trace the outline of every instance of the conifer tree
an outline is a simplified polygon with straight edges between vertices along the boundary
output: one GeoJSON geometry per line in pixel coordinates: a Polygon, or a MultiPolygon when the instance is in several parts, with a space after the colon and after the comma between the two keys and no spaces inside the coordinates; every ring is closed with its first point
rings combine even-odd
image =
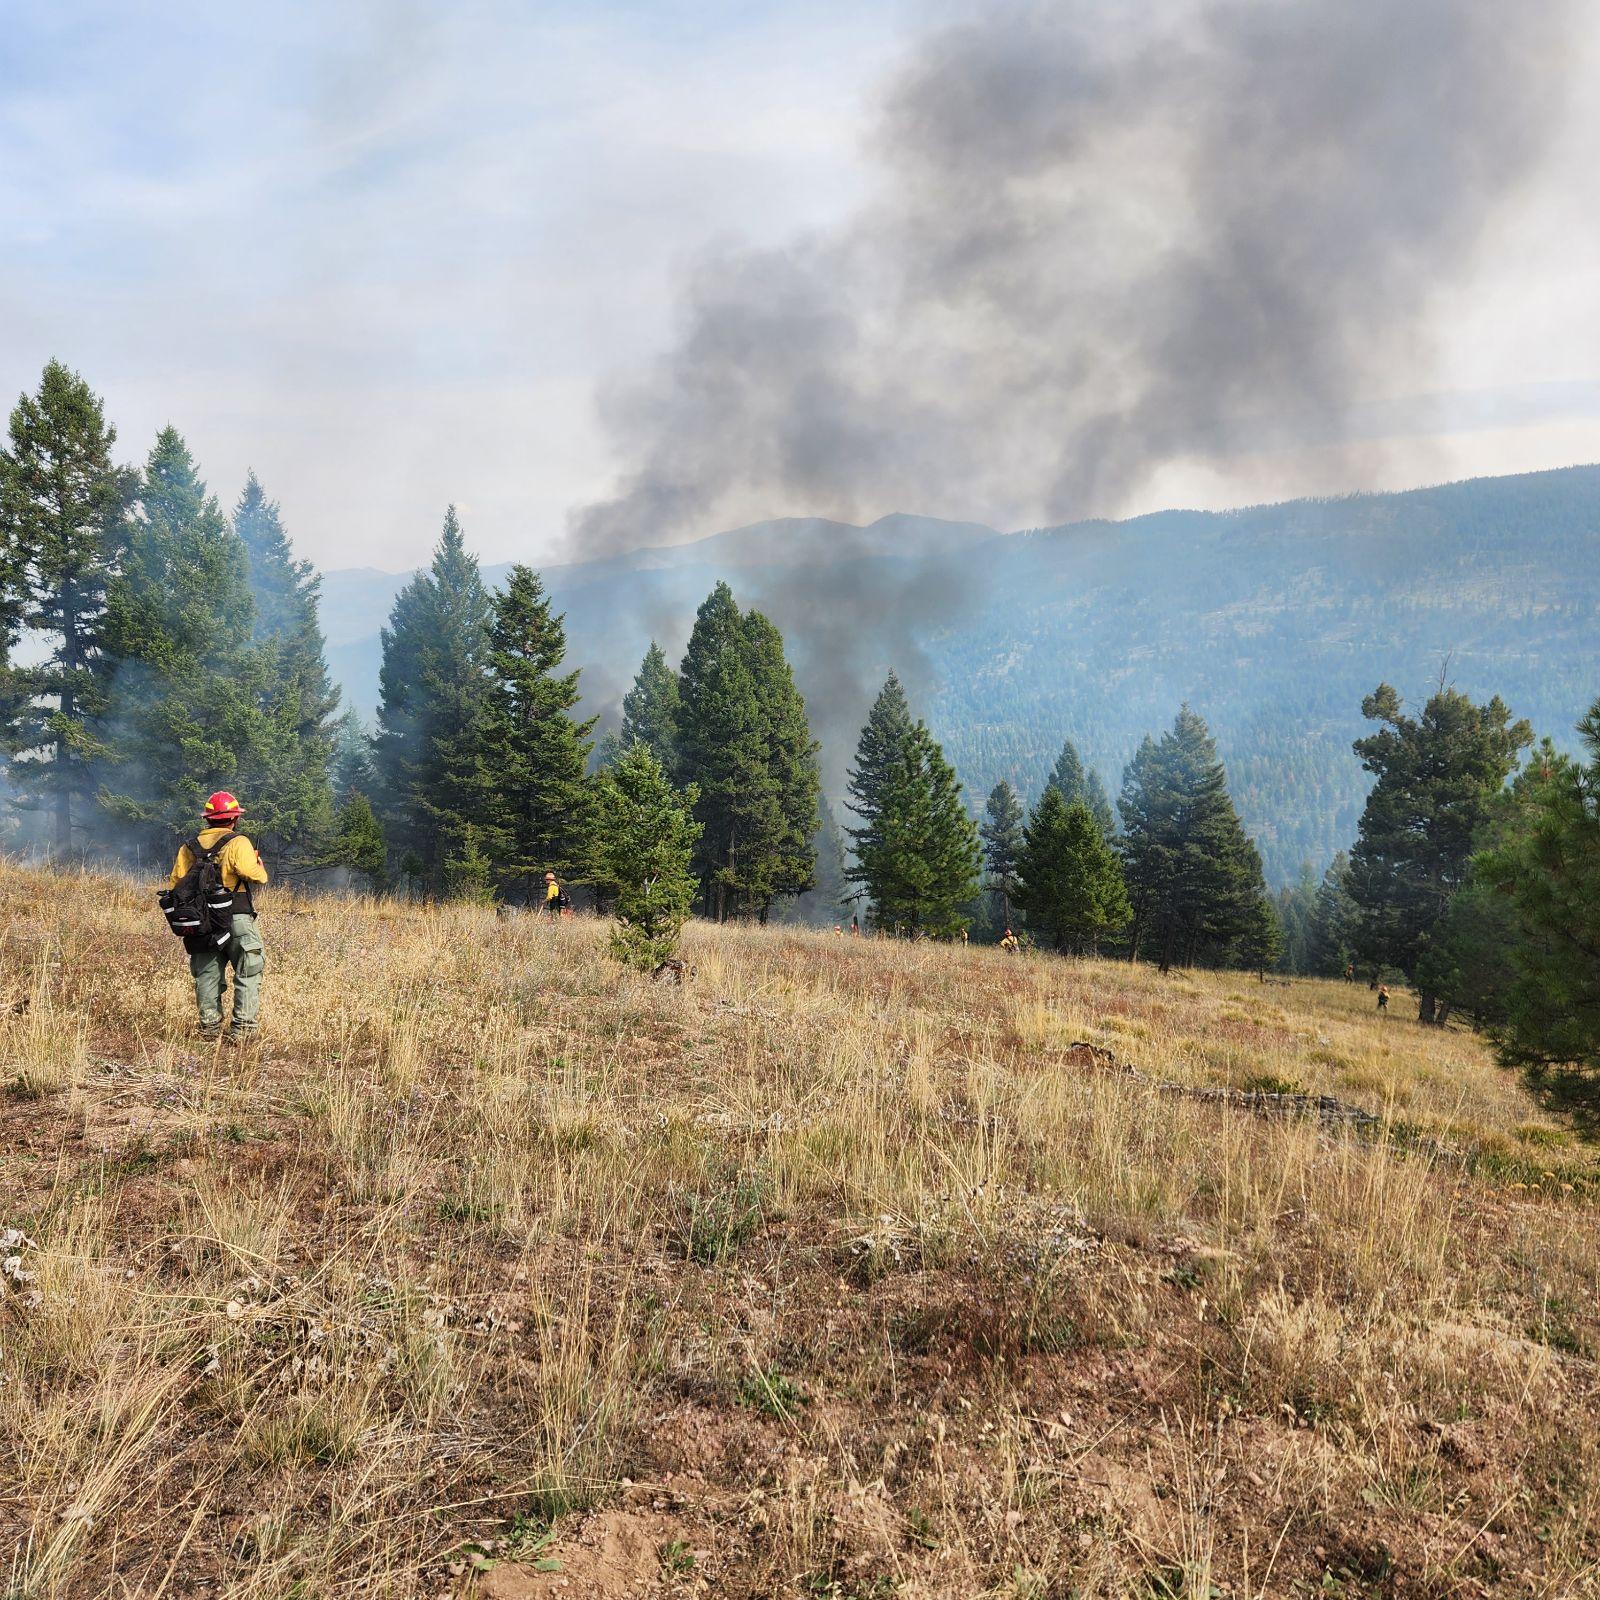
{"type": "Polygon", "coordinates": [[[1091,814],[1106,839],[1111,840],[1116,836],[1117,826],[1115,810],[1098,771],[1090,767],[1086,772],[1084,800],[1091,814]]]}
{"type": "Polygon", "coordinates": [[[1587,761],[1540,750],[1513,787],[1490,846],[1475,859],[1473,877],[1492,897],[1495,919],[1475,944],[1477,963],[1497,966],[1498,1010],[1491,1027],[1501,1061],[1521,1068],[1538,1085],[1558,1081],[1592,1108],[1600,1099],[1600,832],[1600,702],[1596,701],[1577,727],[1587,761]]]}
{"type": "Polygon", "coordinates": [[[1115,834],[1115,819],[1109,799],[1098,774],[1091,769],[1086,769],[1072,740],[1066,739],[1047,783],[1047,787],[1056,789],[1067,804],[1079,799],[1087,806],[1107,839],[1115,834]]]}
{"type": "Polygon", "coordinates": [[[692,863],[698,827],[693,817],[697,795],[692,785],[685,791],[676,790],[647,744],[636,740],[598,780],[595,868],[597,884],[614,901],[617,920],[611,939],[611,951],[623,964],[650,972],[673,955],[683,923],[689,915],[695,889],[692,863]]]}
{"type": "Polygon", "coordinates": [[[251,472],[234,512],[233,526],[246,551],[255,617],[252,639],[260,656],[262,737],[250,765],[239,773],[266,850],[289,863],[317,864],[326,860],[334,829],[333,765],[339,696],[329,677],[319,614],[320,579],[309,562],[295,559],[276,504],[269,500],[251,472]]]}
{"type": "Polygon", "coordinates": [[[824,926],[834,923],[847,914],[852,892],[846,873],[844,838],[832,806],[825,795],[819,795],[819,823],[813,846],[817,864],[814,886],[801,900],[813,902],[817,913],[813,920],[824,926]]]}
{"type": "Polygon", "coordinates": [[[0,519],[0,769],[16,744],[18,719],[26,699],[11,663],[27,601],[26,559],[16,531],[6,519],[0,519]]]}
{"type": "Polygon", "coordinates": [[[1283,936],[1279,917],[1270,899],[1262,894],[1250,904],[1244,926],[1236,943],[1234,964],[1254,972],[1263,982],[1267,972],[1277,966],[1283,955],[1283,936]]]}
{"type": "Polygon", "coordinates": [[[1082,796],[1068,802],[1054,782],[1047,785],[1026,827],[1018,860],[1018,903],[1026,912],[1030,929],[1053,942],[1055,950],[1094,955],[1100,940],[1124,926],[1131,916],[1121,865],[1082,796]]]}
{"type": "Polygon", "coordinates": [[[815,827],[815,752],[776,630],[760,615],[742,616],[727,585],[720,582],[699,609],[680,671],[677,725],[679,773],[699,790],[695,817],[702,827],[695,862],[703,910],[720,922],[732,915],[765,915],[776,895],[803,891],[811,879],[810,839],[815,827]]]}
{"type": "Polygon", "coordinates": [[[356,709],[352,706],[347,708],[335,726],[333,767],[332,771],[336,804],[342,809],[352,797],[359,794],[370,800],[376,794],[378,781],[373,740],[356,709]]]}
{"type": "Polygon", "coordinates": [[[923,723],[911,721],[899,681],[891,674],[864,726],[850,780],[852,806],[863,826],[850,831],[857,860],[849,875],[866,889],[877,927],[909,935],[953,936],[964,926],[963,907],[976,894],[981,858],[976,826],[964,807],[957,777],[923,723]]]}
{"type": "Polygon", "coordinates": [[[1297,974],[1307,974],[1313,970],[1311,952],[1311,932],[1319,886],[1311,866],[1308,862],[1302,864],[1301,871],[1295,882],[1283,886],[1276,897],[1275,908],[1282,946],[1279,957],[1281,970],[1297,974]]]}
{"type": "Polygon", "coordinates": [[[391,848],[409,867],[406,875],[434,890],[453,888],[476,899],[488,877],[487,861],[499,844],[495,824],[504,803],[486,759],[486,737],[490,707],[489,669],[491,601],[451,506],[428,572],[419,573],[398,595],[382,638],[381,697],[376,753],[385,830],[391,848]]]}
{"type": "Polygon", "coordinates": [[[980,830],[986,873],[985,887],[999,903],[1001,927],[1011,927],[1018,884],[1018,863],[1024,840],[1025,815],[1020,801],[1008,782],[1002,778],[991,790],[980,830]]]}
{"type": "Polygon", "coordinates": [[[658,644],[652,639],[631,688],[624,698],[622,727],[618,736],[622,749],[635,742],[646,744],[667,772],[672,773],[678,765],[677,724],[679,709],[678,682],[658,644]]]}
{"type": "MultiPolygon", "coordinates": [[[[1364,767],[1376,777],[1361,819],[1359,839],[1351,857],[1350,892],[1360,911],[1356,939],[1363,958],[1377,966],[1394,966],[1414,981],[1432,930],[1465,880],[1475,843],[1532,732],[1527,722],[1512,723],[1509,710],[1497,696],[1481,707],[1453,689],[1441,686],[1415,720],[1404,713],[1398,692],[1385,683],[1362,702],[1363,715],[1382,726],[1354,744],[1364,767]]],[[[1419,993],[1419,1020],[1435,1022],[1439,997],[1424,988],[1419,993]]]]}
{"type": "Polygon", "coordinates": [[[366,794],[353,790],[340,806],[337,813],[334,838],[325,858],[327,863],[344,867],[364,880],[369,891],[375,894],[381,893],[388,882],[386,842],[381,825],[366,794]]]}
{"type": "Polygon", "coordinates": [[[1121,802],[1123,860],[1133,914],[1131,955],[1145,954],[1165,971],[1173,965],[1222,964],[1239,959],[1238,941],[1256,924],[1256,902],[1266,894],[1259,853],[1243,831],[1227,789],[1226,775],[1204,721],[1185,706],[1160,742],[1145,739],[1126,772],[1121,802]]]}
{"type": "Polygon", "coordinates": [[[1341,850],[1328,867],[1318,888],[1308,931],[1308,971],[1326,977],[1342,976],[1355,955],[1354,941],[1358,910],[1348,890],[1349,856],[1341,850]]]}
{"type": "Polygon", "coordinates": [[[567,651],[563,617],[554,613],[538,573],[521,564],[513,567],[502,590],[494,596],[489,659],[493,682],[493,705],[484,739],[495,785],[500,790],[506,877],[528,898],[533,884],[547,869],[566,876],[579,869],[586,850],[593,798],[586,770],[594,718],[578,721],[571,714],[579,699],[579,671],[559,672],[567,651]]]}
{"type": "Polygon", "coordinates": [[[46,660],[0,685],[7,749],[30,756],[11,769],[24,806],[50,812],[53,847],[58,854],[68,854],[78,833],[89,825],[97,783],[95,722],[104,714],[111,668],[104,642],[107,590],[120,559],[126,510],[135,488],[135,475],[116,466],[111,456],[117,433],[105,420],[102,403],[83,379],[55,360],[44,368],[38,393],[20,397],[9,419],[9,447],[0,451],[0,678],[19,622],[41,636],[46,660]]]}
{"type": "MultiPolygon", "coordinates": [[[[169,426],[156,439],[141,480],[120,569],[108,585],[102,648],[115,663],[104,712],[91,733],[102,745],[100,804],[130,828],[135,843],[165,855],[174,836],[194,831],[205,795],[219,788],[240,786],[240,774],[250,771],[265,737],[260,712],[265,686],[262,658],[250,645],[254,619],[245,549],[201,479],[182,437],[169,426]]],[[[270,812],[259,820],[271,828],[270,812]]]]}
{"type": "Polygon", "coordinates": [[[859,826],[846,829],[855,861],[848,874],[852,882],[863,885],[867,882],[861,864],[864,857],[879,850],[883,843],[881,822],[891,771],[900,757],[913,726],[908,702],[898,676],[891,670],[877,697],[860,735],[854,765],[847,774],[847,808],[859,819],[859,826]]]}
{"type": "Polygon", "coordinates": [[[760,918],[764,921],[775,898],[802,895],[814,885],[816,872],[815,836],[819,825],[818,802],[820,782],[817,764],[818,745],[811,736],[803,699],[793,680],[780,632],[762,613],[751,611],[742,619],[743,642],[758,705],[767,770],[776,790],[778,826],[750,877],[749,893],[760,918]]]}

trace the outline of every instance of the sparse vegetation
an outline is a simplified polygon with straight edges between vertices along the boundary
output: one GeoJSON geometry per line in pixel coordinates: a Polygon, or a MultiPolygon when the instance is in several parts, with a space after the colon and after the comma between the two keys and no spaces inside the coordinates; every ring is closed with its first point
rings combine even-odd
{"type": "Polygon", "coordinates": [[[188,977],[139,885],[0,867],[0,1076],[27,1089],[0,1097],[0,1569],[15,1596],[392,1596],[679,1593],[976,1596],[1581,1594],[1600,1577],[1599,1164],[1581,1132],[1541,1108],[1471,1032],[1375,1015],[1367,989],[1330,981],[1265,988],[1242,976],[690,923],[682,938],[697,981],[664,988],[610,960],[603,921],[495,922],[479,909],[276,896],[267,907],[274,963],[260,1044],[240,1053],[193,1048],[188,977]],[[1159,1093],[1118,1061],[1180,1085],[1338,1096],[1381,1119],[1365,1131],[1159,1093]]]}

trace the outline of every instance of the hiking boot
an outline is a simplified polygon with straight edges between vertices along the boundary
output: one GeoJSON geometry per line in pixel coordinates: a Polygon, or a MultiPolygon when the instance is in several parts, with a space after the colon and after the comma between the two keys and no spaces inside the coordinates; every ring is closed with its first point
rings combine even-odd
{"type": "Polygon", "coordinates": [[[208,1023],[203,1022],[199,1025],[198,1034],[201,1040],[207,1042],[214,1042],[221,1036],[222,1026],[220,1022],[208,1023]]]}
{"type": "Polygon", "coordinates": [[[256,1039],[256,1029],[252,1027],[230,1027],[226,1035],[226,1040],[231,1048],[240,1048],[256,1039]]]}

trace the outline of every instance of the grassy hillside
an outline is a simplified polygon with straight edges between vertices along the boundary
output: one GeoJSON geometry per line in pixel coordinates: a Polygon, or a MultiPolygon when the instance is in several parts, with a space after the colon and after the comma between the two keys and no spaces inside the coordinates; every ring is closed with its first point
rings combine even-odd
{"type": "Polygon", "coordinates": [[[0,1292],[0,1556],[13,1596],[855,1596],[1570,1595],[1592,1591],[1600,1565],[1600,1315],[1594,1154],[1533,1105],[1470,1036],[1374,1015],[1366,989],[1247,980],[778,932],[690,929],[691,984],[664,989],[616,970],[595,924],[498,923],[478,912],[273,897],[265,1036],[243,1052],[195,1050],[182,957],[141,889],[0,867],[0,1228],[13,1227],[0,1292]],[[1119,1061],[1182,1085],[1324,1092],[1381,1115],[1377,1130],[1259,1115],[1127,1077],[1119,1061]]]}

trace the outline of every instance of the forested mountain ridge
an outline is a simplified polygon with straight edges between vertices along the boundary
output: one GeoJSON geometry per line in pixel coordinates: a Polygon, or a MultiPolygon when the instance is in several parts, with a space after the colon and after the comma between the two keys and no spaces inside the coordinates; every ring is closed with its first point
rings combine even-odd
{"type": "MultiPolygon", "coordinates": [[[[829,790],[885,670],[894,665],[920,690],[932,730],[958,768],[973,810],[1000,776],[1034,796],[1068,735],[1114,793],[1140,737],[1164,727],[1187,700],[1214,729],[1244,822],[1260,842],[1270,881],[1283,881],[1306,859],[1318,867],[1352,839],[1367,781],[1349,746],[1363,728],[1359,699],[1384,678],[1417,702],[1444,671],[1472,696],[1499,695],[1563,745],[1600,683],[1600,466],[1587,466],[1401,492],[1295,502],[1222,513],[1176,511],[1004,535],[974,525],[895,516],[866,527],[790,518],[683,546],[543,569],[553,600],[563,611],[591,710],[611,710],[653,636],[676,658],[699,600],[725,575],[745,602],[769,609],[789,640],[823,748],[829,790]]],[[[323,588],[332,667],[365,715],[374,705],[379,628],[405,575],[330,571],[323,588]]]]}

